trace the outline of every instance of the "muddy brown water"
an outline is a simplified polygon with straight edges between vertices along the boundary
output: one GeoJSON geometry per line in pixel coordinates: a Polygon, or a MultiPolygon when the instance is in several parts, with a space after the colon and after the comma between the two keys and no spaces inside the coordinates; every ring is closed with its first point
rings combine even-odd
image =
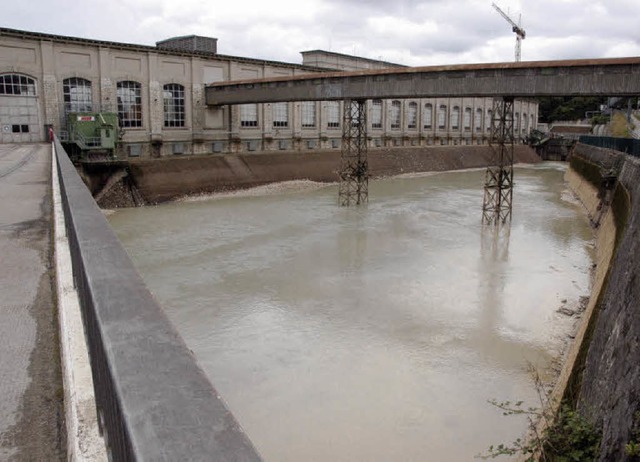
{"type": "Polygon", "coordinates": [[[513,222],[498,235],[480,225],[483,171],[467,171],[391,178],[371,182],[369,206],[357,208],[337,207],[337,186],[298,182],[275,185],[239,193],[197,198],[158,206],[117,211],[108,218],[149,286],[260,453],[268,461],[309,461],[470,460],[493,444],[511,441],[525,433],[527,423],[520,417],[504,417],[488,400],[524,400],[526,405],[537,405],[536,392],[527,368],[532,363],[548,380],[573,328],[575,319],[555,312],[561,306],[574,308],[589,291],[589,269],[592,263],[592,235],[587,221],[563,183],[564,164],[547,163],[516,168],[513,222]]]}

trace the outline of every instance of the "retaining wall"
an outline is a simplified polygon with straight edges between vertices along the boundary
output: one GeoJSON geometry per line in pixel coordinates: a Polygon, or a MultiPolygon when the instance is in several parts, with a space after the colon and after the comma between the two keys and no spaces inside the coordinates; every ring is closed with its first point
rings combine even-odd
{"type": "Polygon", "coordinates": [[[581,195],[593,218],[599,213],[597,191],[601,166],[605,169],[619,161],[623,162],[618,185],[612,197],[612,203],[598,230],[599,253],[608,246],[612,255],[609,266],[598,254],[598,264],[592,297],[584,328],[584,341],[577,337],[576,342],[579,346],[564,397],[575,400],[579,409],[595,421],[602,430],[601,461],[618,461],[633,460],[625,454],[625,444],[637,438],[636,433],[639,423],[636,414],[640,409],[640,283],[637,278],[640,268],[640,160],[608,150],[577,144],[571,169],[592,185],[584,187],[581,195]]]}
{"type": "MultiPolygon", "coordinates": [[[[321,182],[333,182],[338,180],[337,172],[340,166],[340,150],[333,151],[265,153],[177,157],[132,161],[130,167],[133,181],[145,200],[149,202],[165,201],[175,197],[190,194],[252,187],[268,183],[302,179],[321,182]]],[[[369,170],[373,178],[403,173],[452,170],[488,166],[494,157],[491,148],[487,146],[444,146],[442,147],[390,149],[379,149],[368,152],[369,170]]],[[[515,162],[533,163],[541,160],[532,149],[524,145],[518,145],[514,154],[515,162]]]]}

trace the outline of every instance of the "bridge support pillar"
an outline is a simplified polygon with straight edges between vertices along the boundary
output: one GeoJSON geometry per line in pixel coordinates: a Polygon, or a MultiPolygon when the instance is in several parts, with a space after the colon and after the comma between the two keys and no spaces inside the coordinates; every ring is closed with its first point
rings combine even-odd
{"type": "Polygon", "coordinates": [[[342,148],[341,146],[341,164],[339,174],[340,179],[339,188],[339,202],[340,206],[360,205],[368,202],[368,176],[367,141],[366,100],[344,100],[342,148]]]}
{"type": "Polygon", "coordinates": [[[494,99],[489,142],[494,154],[493,164],[487,168],[485,176],[483,210],[483,223],[498,225],[511,220],[512,210],[513,184],[514,125],[513,107],[514,97],[504,97],[500,99],[494,99]]]}

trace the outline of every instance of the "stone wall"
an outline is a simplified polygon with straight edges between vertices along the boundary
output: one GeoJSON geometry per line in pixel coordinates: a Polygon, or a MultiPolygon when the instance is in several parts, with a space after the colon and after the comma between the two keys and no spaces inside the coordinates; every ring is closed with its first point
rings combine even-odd
{"type": "MultiPolygon", "coordinates": [[[[130,168],[133,182],[147,202],[154,203],[189,194],[247,188],[269,183],[303,179],[321,182],[333,182],[338,180],[337,172],[340,165],[340,151],[279,152],[249,154],[245,153],[222,155],[173,157],[148,160],[144,159],[131,163],[130,168]]],[[[485,167],[491,163],[493,156],[491,148],[487,146],[449,146],[445,147],[380,149],[368,153],[370,175],[374,178],[405,173],[485,167]]],[[[540,160],[531,148],[521,145],[515,148],[515,162],[533,163],[540,160]]]]}
{"type": "MultiPolygon", "coordinates": [[[[603,291],[594,295],[595,312],[586,330],[585,341],[575,365],[567,393],[568,397],[575,397],[580,410],[595,421],[602,430],[601,461],[618,461],[633,460],[625,454],[624,445],[637,437],[633,434],[639,424],[636,414],[640,408],[640,286],[637,276],[640,271],[640,232],[640,160],[629,157],[622,159],[618,153],[579,144],[575,152],[576,158],[572,163],[587,181],[598,183],[598,179],[595,174],[601,170],[600,166],[607,168],[620,160],[624,162],[617,187],[613,195],[609,213],[615,222],[615,232],[609,232],[608,239],[614,243],[613,257],[606,271],[603,291]]],[[[592,213],[597,214],[599,210],[592,208],[592,213]]]]}

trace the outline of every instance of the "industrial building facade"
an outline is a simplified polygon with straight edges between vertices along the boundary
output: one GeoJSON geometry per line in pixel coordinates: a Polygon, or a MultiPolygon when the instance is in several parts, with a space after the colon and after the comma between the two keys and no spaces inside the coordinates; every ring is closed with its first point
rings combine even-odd
{"type": "MultiPolygon", "coordinates": [[[[47,125],[59,132],[65,131],[68,112],[117,112],[122,135],[118,155],[136,157],[255,151],[339,149],[342,135],[342,103],[328,101],[239,105],[214,108],[205,105],[204,86],[214,82],[285,76],[340,70],[378,69],[397,66],[391,63],[319,50],[302,52],[303,65],[222,55],[217,53],[217,39],[194,36],[180,37],[157,42],[156,47],[100,41],[0,28],[0,143],[45,141],[47,125]]],[[[371,100],[367,102],[368,143],[371,148],[411,146],[484,144],[488,142],[492,105],[492,98],[433,98],[429,99],[371,100]]],[[[524,100],[515,102],[514,127],[516,138],[523,138],[537,123],[537,102],[524,100]]]]}

